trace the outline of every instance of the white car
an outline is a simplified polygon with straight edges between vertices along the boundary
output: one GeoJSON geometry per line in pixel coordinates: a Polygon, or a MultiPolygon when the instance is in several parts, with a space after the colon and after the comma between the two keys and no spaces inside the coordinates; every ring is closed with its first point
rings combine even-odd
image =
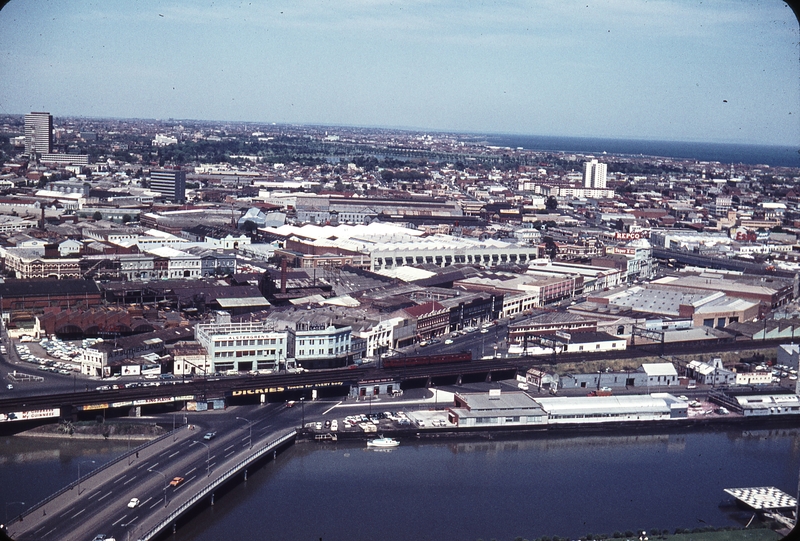
{"type": "Polygon", "coordinates": [[[128,508],[134,508],[138,506],[140,502],[141,501],[137,498],[133,498],[127,503],[128,508]]]}
{"type": "Polygon", "coordinates": [[[453,340],[451,339],[446,339],[444,342],[445,345],[448,345],[453,344],[453,340]]]}

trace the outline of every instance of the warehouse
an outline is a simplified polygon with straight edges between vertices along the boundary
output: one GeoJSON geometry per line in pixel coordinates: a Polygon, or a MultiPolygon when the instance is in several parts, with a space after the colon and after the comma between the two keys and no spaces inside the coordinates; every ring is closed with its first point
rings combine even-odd
{"type": "Polygon", "coordinates": [[[450,423],[460,427],[486,427],[513,426],[545,426],[547,422],[547,415],[537,403],[528,394],[521,392],[511,392],[501,393],[501,389],[493,389],[486,393],[457,393],[454,398],[455,406],[448,409],[448,416],[450,423]]]}
{"type": "Polygon", "coordinates": [[[548,425],[552,426],[587,423],[627,422],[634,421],[655,421],[688,417],[688,404],[667,393],[654,393],[649,395],[601,396],[593,397],[557,397],[536,399],[548,416],[548,425]]]}

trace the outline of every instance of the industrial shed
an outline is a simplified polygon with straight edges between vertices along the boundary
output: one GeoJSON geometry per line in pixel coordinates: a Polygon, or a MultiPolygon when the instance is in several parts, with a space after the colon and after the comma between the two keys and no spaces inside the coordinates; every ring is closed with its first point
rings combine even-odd
{"type": "Polygon", "coordinates": [[[460,427],[534,426],[538,425],[545,426],[547,422],[547,415],[537,403],[527,394],[523,392],[511,392],[501,393],[498,388],[487,393],[459,393],[454,396],[455,406],[448,409],[448,417],[450,422],[460,427]]]}
{"type": "Polygon", "coordinates": [[[661,420],[688,417],[688,407],[686,403],[667,393],[655,393],[648,395],[633,395],[586,397],[557,397],[536,399],[548,416],[548,424],[554,426],[570,424],[661,420]]]}

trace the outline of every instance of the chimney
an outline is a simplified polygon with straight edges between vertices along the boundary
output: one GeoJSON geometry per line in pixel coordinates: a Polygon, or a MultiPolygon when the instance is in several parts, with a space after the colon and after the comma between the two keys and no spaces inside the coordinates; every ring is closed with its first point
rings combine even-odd
{"type": "Polygon", "coordinates": [[[281,259],[281,293],[284,294],[286,293],[287,269],[287,263],[286,259],[281,259]]]}

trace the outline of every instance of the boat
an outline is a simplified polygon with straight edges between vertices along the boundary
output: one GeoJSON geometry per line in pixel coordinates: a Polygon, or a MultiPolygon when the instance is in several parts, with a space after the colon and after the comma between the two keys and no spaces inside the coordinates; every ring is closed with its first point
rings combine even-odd
{"type": "Polygon", "coordinates": [[[384,448],[395,447],[399,446],[399,441],[395,439],[391,438],[383,437],[367,440],[367,446],[369,447],[384,448]]]}

